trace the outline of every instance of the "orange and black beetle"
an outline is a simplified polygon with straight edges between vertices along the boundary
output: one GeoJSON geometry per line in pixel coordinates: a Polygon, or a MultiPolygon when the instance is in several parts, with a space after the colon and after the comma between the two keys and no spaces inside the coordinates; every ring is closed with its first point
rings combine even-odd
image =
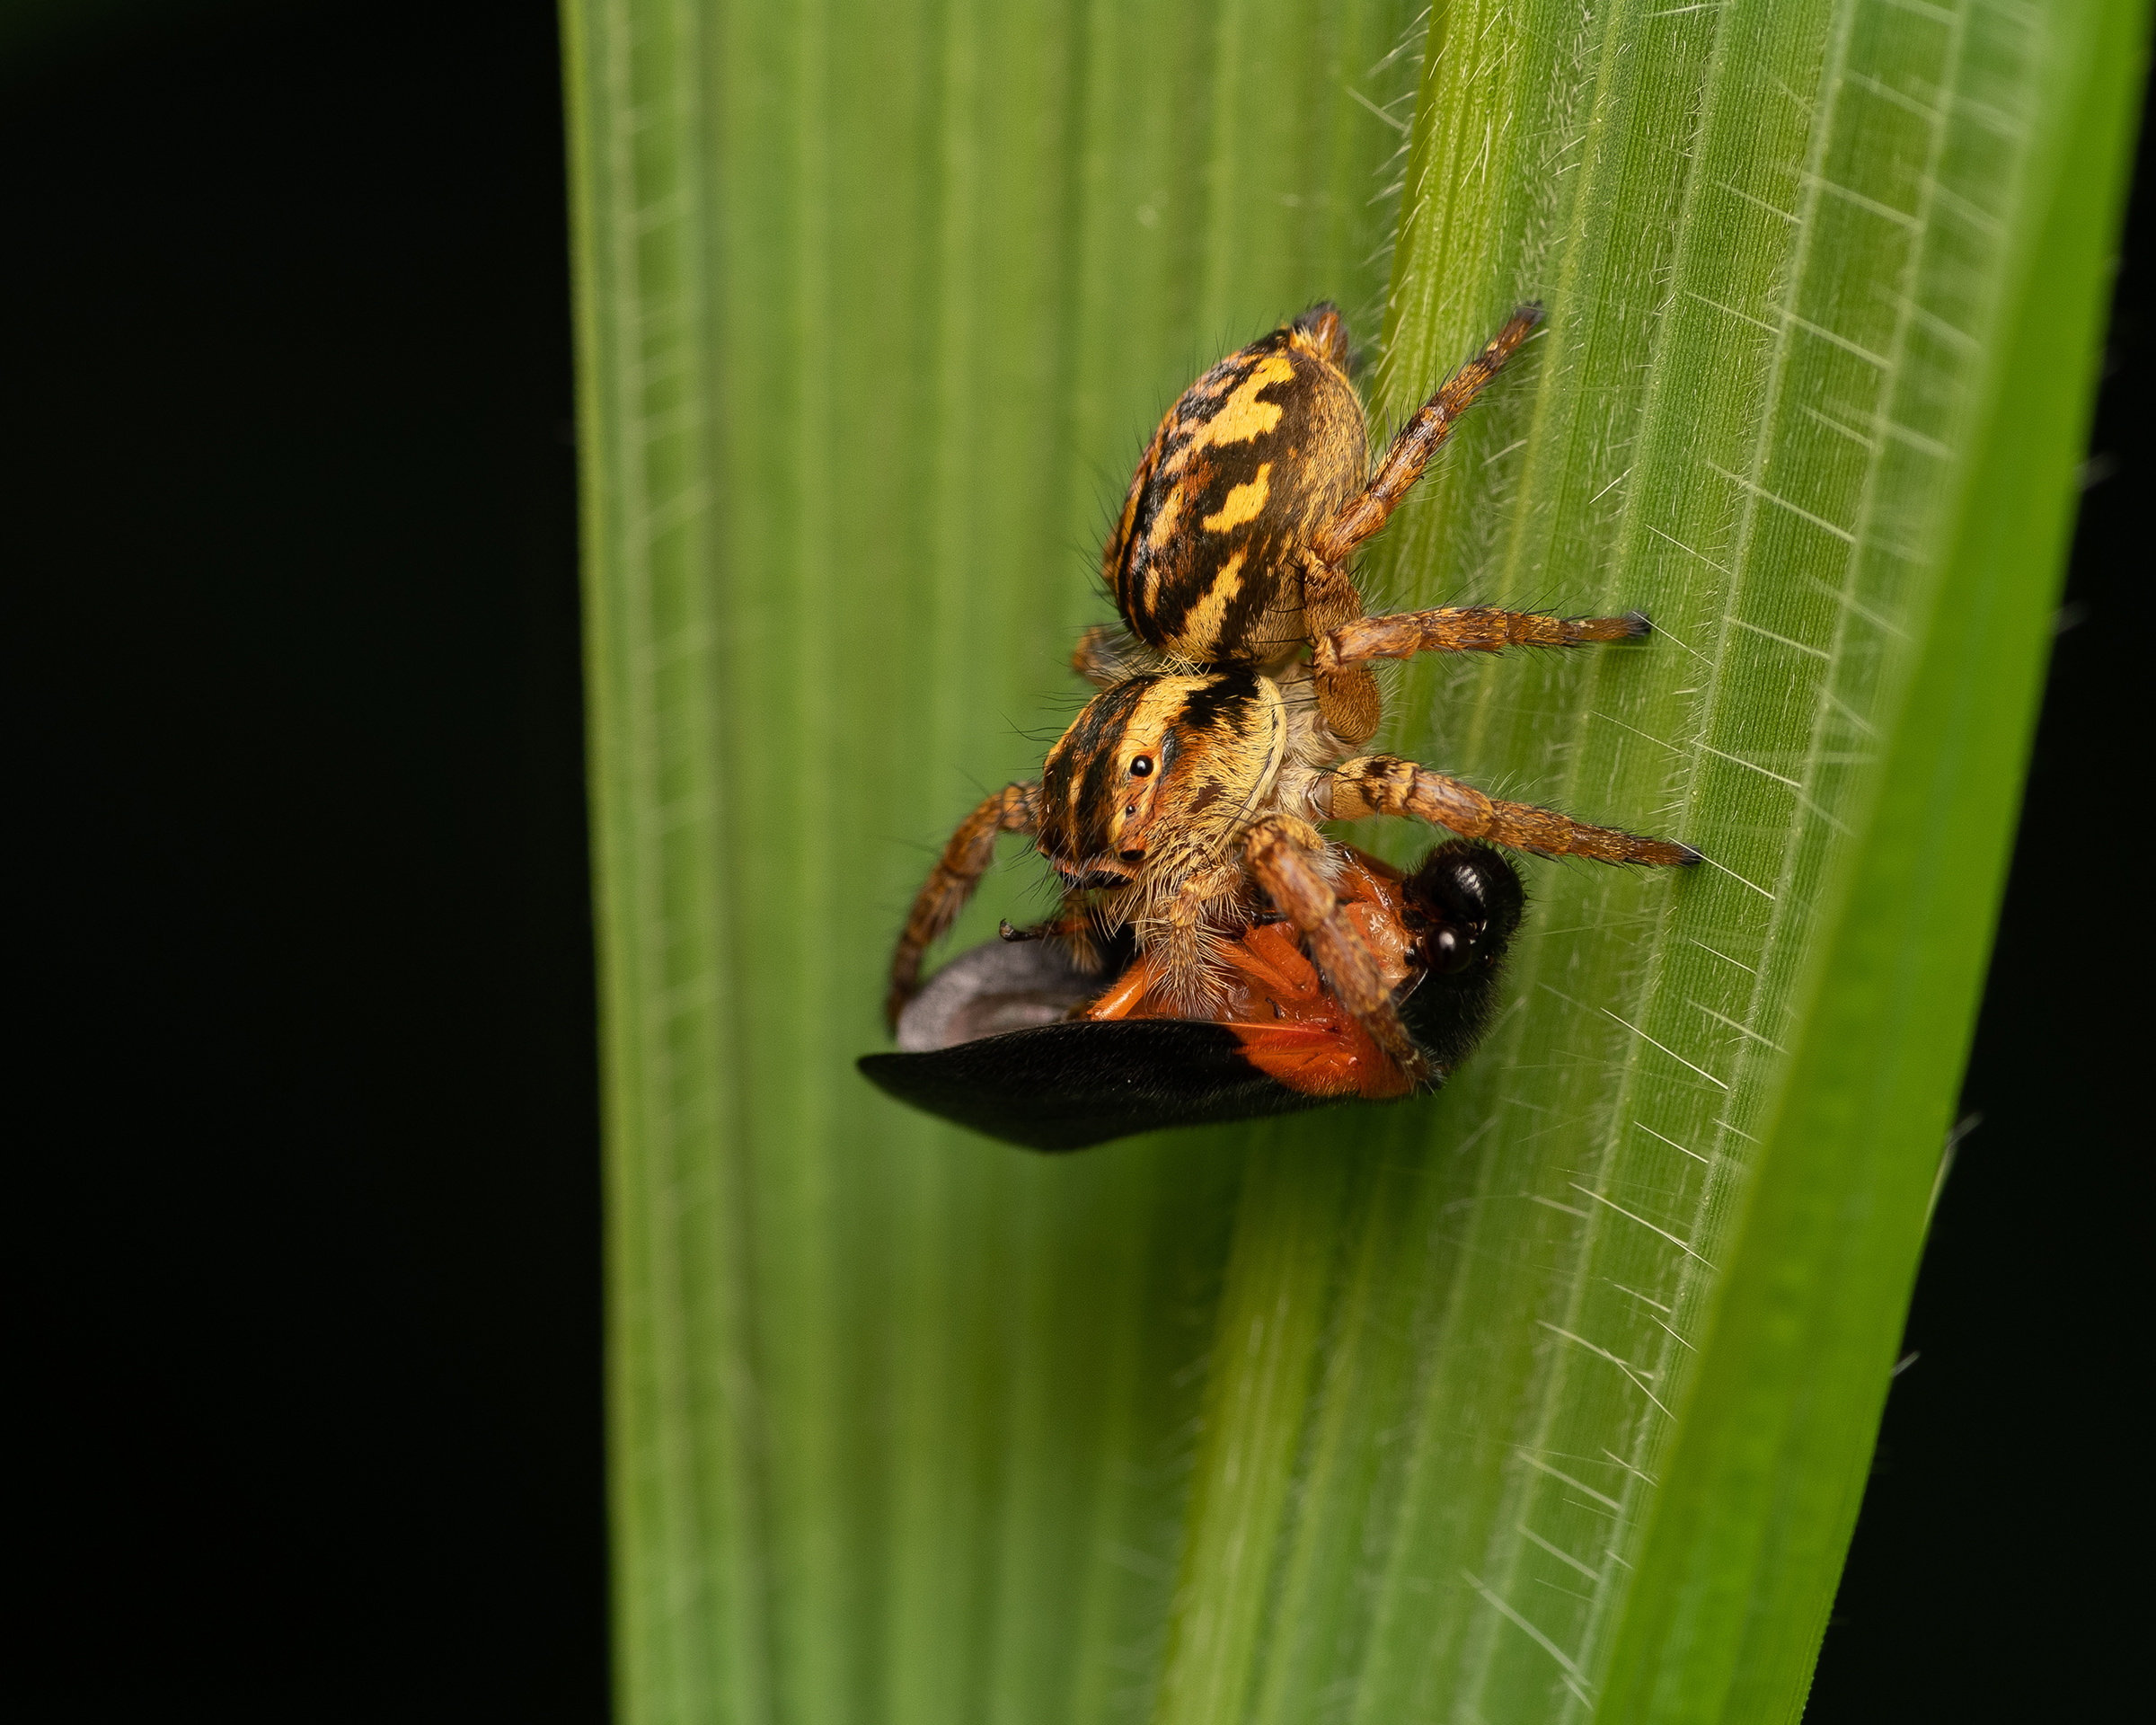
{"type": "MultiPolygon", "coordinates": [[[[899,1051],[862,1057],[860,1070],[893,1097],[986,1135],[1038,1151],[1073,1150],[1147,1130],[1292,1112],[1341,1101],[1397,1099],[1417,1086],[1334,995],[1291,922],[1280,918],[1250,924],[1219,951],[1227,982],[1224,1006],[1206,1016],[1176,1016],[1164,1003],[1152,961],[1127,936],[1110,960],[1118,978],[1103,990],[1098,972],[1082,971],[1056,941],[992,942],[954,959],[906,1006],[898,1024],[899,1051]]],[[[1492,1017],[1501,962],[1523,913],[1519,876],[1498,851],[1457,840],[1435,848],[1409,875],[1348,846],[1335,893],[1379,963],[1403,1021],[1439,1080],[1473,1048],[1492,1017]]]]}

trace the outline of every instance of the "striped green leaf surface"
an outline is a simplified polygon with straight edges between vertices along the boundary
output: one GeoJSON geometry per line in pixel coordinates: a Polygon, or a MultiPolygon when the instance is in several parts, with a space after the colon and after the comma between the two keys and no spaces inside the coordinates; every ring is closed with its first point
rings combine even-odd
{"type": "MultiPolygon", "coordinates": [[[[1746,0],[1697,6],[1457,4],[800,4],[573,0],[566,14],[577,209],[593,787],[604,986],[617,1685],[625,1721],[1369,1721],[1790,1717],[1799,1708],[1869,1453],[1980,981],[2055,587],[2143,21],[2139,7],[1746,0]],[[1365,564],[1372,602],[1649,609],[1663,632],[1642,648],[1409,667],[1390,681],[1385,743],[1490,789],[1700,845],[1710,864],[1684,877],[1525,862],[1532,903],[1495,1034],[1441,1097],[1038,1159],[910,1115],[862,1083],[890,939],[937,844],[985,789],[1030,772],[1082,695],[1063,663],[1074,631],[1107,615],[1091,571],[1105,518],[1160,410],[1206,361],[1321,296],[1369,343],[1375,417],[1393,423],[1524,297],[1551,315],[1365,564]]],[[[1016,841],[952,944],[1047,902],[1016,841]]],[[[1405,859],[1427,833],[1356,835],[1405,859]]]]}

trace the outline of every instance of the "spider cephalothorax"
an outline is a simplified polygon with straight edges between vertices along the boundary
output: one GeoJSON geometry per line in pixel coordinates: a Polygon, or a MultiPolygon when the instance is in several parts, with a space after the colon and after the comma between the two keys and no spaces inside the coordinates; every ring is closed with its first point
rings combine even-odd
{"type": "Polygon", "coordinates": [[[1194,675],[1144,674],[1126,679],[1095,697],[1047,756],[1038,793],[1036,845],[1071,896],[1064,920],[1074,923],[1082,907],[1105,933],[1132,925],[1142,947],[1169,944],[1163,984],[1179,1008],[1202,1012],[1215,1002],[1210,951],[1219,931],[1250,920],[1262,902],[1241,865],[1240,845],[1252,823],[1271,810],[1281,774],[1312,754],[1308,713],[1295,713],[1276,681],[1247,668],[1194,675]]]}
{"type": "Polygon", "coordinates": [[[1068,885],[1119,885],[1166,862],[1219,857],[1245,810],[1266,794],[1285,757],[1290,726],[1280,690],[1271,680],[1249,670],[1228,670],[1196,676],[1143,675],[1127,678],[1093,699],[1051,750],[1043,767],[1036,846],[1068,885]]]}
{"type": "Polygon", "coordinates": [[[1502,801],[1394,756],[1353,754],[1376,730],[1381,708],[1365,661],[1431,650],[1495,650],[1507,645],[1565,646],[1645,635],[1642,615],[1568,619],[1480,606],[1367,617],[1347,566],[1353,550],[1383,526],[1466,406],[1533,329],[1540,308],[1524,307],[1476,358],[1437,390],[1370,471],[1362,408],[1347,375],[1347,340],[1336,311],[1323,305],[1213,367],[1171,406],[1143,457],[1104,556],[1104,572],[1127,632],[1089,630],[1074,661],[1101,689],[1049,752],[1039,783],[1014,783],[982,802],[954,836],[917,900],[893,959],[891,1018],[916,989],[920,957],[956,915],[991,860],[998,832],[1031,833],[1065,890],[1063,912],[1042,930],[1091,952],[1098,936],[1134,933],[1146,983],[1176,1013],[1200,1018],[1224,1010],[1221,945],[1268,917],[1292,923],[1334,993],[1414,1084],[1438,1075],[1401,1022],[1387,973],[1335,892],[1344,857],[1315,823],[1376,815],[1411,817],[1534,854],[1664,865],[1697,862],[1689,846],[1575,821],[1552,810],[1502,801]]]}

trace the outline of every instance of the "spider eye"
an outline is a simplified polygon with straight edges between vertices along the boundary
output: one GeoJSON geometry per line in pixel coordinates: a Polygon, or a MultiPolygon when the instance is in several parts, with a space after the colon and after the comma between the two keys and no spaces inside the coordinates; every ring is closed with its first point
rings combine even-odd
{"type": "Polygon", "coordinates": [[[1142,755],[1134,758],[1130,765],[1129,771],[1133,776],[1143,777],[1150,775],[1153,772],[1154,763],[1151,756],[1142,755]]]}

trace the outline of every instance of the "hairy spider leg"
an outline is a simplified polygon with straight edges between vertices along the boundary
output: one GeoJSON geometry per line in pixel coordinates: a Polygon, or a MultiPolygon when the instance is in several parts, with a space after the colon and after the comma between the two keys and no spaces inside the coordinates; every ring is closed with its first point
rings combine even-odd
{"type": "Polygon", "coordinates": [[[1520,307],[1480,352],[1447,378],[1401,430],[1360,494],[1340,508],[1317,534],[1311,547],[1321,561],[1337,568],[1364,542],[1382,528],[1474,398],[1485,388],[1542,319],[1542,306],[1533,303],[1520,307]]]}
{"type": "Polygon", "coordinates": [[[1054,942],[1059,945],[1081,974],[1097,974],[1105,968],[1115,930],[1108,926],[1100,907],[1091,894],[1082,891],[1066,892],[1054,917],[1022,928],[1005,919],[999,924],[999,938],[1005,942],[1054,942]]]}
{"type": "MultiPolygon", "coordinates": [[[[1374,735],[1383,716],[1382,698],[1375,679],[1365,666],[1337,664],[1316,667],[1313,683],[1318,706],[1334,734],[1348,746],[1365,743],[1374,735]]],[[[1306,547],[1298,554],[1303,570],[1304,629],[1314,642],[1329,641],[1332,633],[1364,615],[1363,598],[1344,567],[1326,562],[1306,547]]]]}
{"type": "Polygon", "coordinates": [[[1251,873],[1296,929],[1309,939],[1312,956],[1336,995],[1417,1089],[1431,1084],[1436,1078],[1427,1058],[1407,1029],[1383,980],[1377,960],[1332,888],[1312,862],[1326,847],[1322,836],[1307,823],[1291,816],[1275,815],[1257,822],[1243,839],[1244,856],[1251,873]]]}
{"type": "Polygon", "coordinates": [[[1550,856],[1580,856],[1603,862],[1687,867],[1702,860],[1699,851],[1678,842],[1641,836],[1577,821],[1559,812],[1532,805],[1495,800],[1471,786],[1397,756],[1374,755],[1347,761],[1321,778],[1318,796],[1328,796],[1327,818],[1353,819],[1373,815],[1418,818],[1471,838],[1481,838],[1515,849],[1550,856]]]}
{"type": "Polygon", "coordinates": [[[994,861],[995,838],[1001,833],[1031,833],[1037,829],[1037,783],[1012,783],[983,801],[958,827],[917,896],[894,951],[885,1012],[887,1023],[895,1030],[901,1010],[918,990],[920,962],[927,949],[950,927],[994,861]]]}
{"type": "Polygon", "coordinates": [[[1105,689],[1133,676],[1160,669],[1161,657],[1133,637],[1126,628],[1116,624],[1095,624],[1082,631],[1074,646],[1070,659],[1071,668],[1096,688],[1105,689]]]}
{"type": "MultiPolygon", "coordinates": [[[[1306,626],[1312,640],[1322,638],[1364,616],[1364,606],[1346,566],[1354,551],[1383,527],[1475,397],[1487,386],[1542,318],[1539,303],[1520,306],[1483,350],[1448,377],[1400,431],[1364,488],[1321,527],[1303,556],[1306,626]]],[[[1353,743],[1374,736],[1383,711],[1376,686],[1366,669],[1348,662],[1319,670],[1317,681],[1321,707],[1335,733],[1353,743]]]]}
{"type": "Polygon", "coordinates": [[[1405,659],[1427,651],[1496,652],[1511,646],[1562,647],[1638,639],[1652,633],[1652,624],[1643,613],[1634,612],[1613,617],[1568,618],[1485,606],[1445,607],[1356,619],[1314,641],[1311,665],[1321,677],[1374,659],[1405,659]]]}

